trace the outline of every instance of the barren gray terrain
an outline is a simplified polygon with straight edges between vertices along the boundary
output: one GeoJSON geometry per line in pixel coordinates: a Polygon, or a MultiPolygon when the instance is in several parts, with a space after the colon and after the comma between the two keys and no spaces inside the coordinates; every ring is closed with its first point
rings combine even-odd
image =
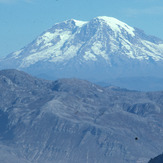
{"type": "Polygon", "coordinates": [[[143,163],[147,162],[152,158],[160,154],[163,150],[163,144],[162,140],[163,132],[163,92],[145,92],[131,91],[115,87],[101,87],[87,81],[76,79],[62,79],[54,81],[49,81],[38,79],[20,71],[14,70],[2,70],[0,73],[0,162],[7,163],[78,163],[109,163],[143,163]]]}

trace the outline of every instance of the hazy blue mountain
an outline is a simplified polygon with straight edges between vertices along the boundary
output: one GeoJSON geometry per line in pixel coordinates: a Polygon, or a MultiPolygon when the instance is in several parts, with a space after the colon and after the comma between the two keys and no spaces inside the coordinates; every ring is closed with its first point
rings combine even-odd
{"type": "Polygon", "coordinates": [[[25,71],[33,75],[47,79],[70,78],[74,77],[87,80],[98,83],[103,83],[115,85],[132,89],[145,90],[163,90],[163,84],[162,86],[163,78],[163,41],[160,39],[153,36],[148,36],[141,30],[132,27],[112,17],[101,16],[93,19],[87,22],[71,19],[54,25],[54,26],[43,33],[32,42],[18,51],[11,53],[7,57],[0,60],[0,69],[9,68],[14,68],[25,71]]]}
{"type": "Polygon", "coordinates": [[[152,158],[158,155],[162,150],[163,144],[162,140],[163,130],[163,92],[145,92],[132,91],[111,86],[103,88],[87,81],[73,78],[71,79],[61,79],[54,81],[49,81],[38,79],[20,71],[14,70],[4,70],[0,72],[0,150],[0,161],[6,163],[69,163],[81,163],[85,162],[102,163],[147,163],[152,158]]]}

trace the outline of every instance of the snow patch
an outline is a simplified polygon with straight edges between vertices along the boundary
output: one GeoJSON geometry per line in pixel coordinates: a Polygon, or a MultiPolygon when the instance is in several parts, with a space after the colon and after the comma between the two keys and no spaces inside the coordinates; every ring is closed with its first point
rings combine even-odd
{"type": "Polygon", "coordinates": [[[56,29],[54,33],[47,32],[45,33],[37,39],[36,44],[36,46],[39,46],[42,42],[43,44],[44,45],[40,48],[42,49],[48,46],[54,45],[52,43],[52,39],[53,41],[56,37],[61,35],[63,33],[61,32],[65,32],[64,31],[60,29],[56,29]]]}
{"type": "Polygon", "coordinates": [[[19,58],[19,56],[22,52],[24,49],[22,49],[13,53],[13,58],[19,58]]]}
{"type": "Polygon", "coordinates": [[[101,42],[99,41],[98,41],[94,43],[91,49],[92,49],[95,54],[98,55],[102,56],[106,61],[109,61],[108,55],[107,55],[105,50],[102,50],[103,46],[101,42]]]}
{"type": "Polygon", "coordinates": [[[73,21],[74,21],[76,26],[81,27],[87,23],[89,22],[85,21],[81,21],[73,19],[73,21]]]}
{"type": "Polygon", "coordinates": [[[144,40],[141,41],[142,43],[146,48],[144,49],[145,48],[141,49],[141,50],[145,52],[145,54],[151,57],[156,61],[158,61],[163,60],[163,44],[155,44],[151,42],[144,40]]]}
{"type": "Polygon", "coordinates": [[[102,91],[104,90],[100,89],[97,88],[98,93],[99,92],[104,92],[102,91]]]}
{"type": "MultiPolygon", "coordinates": [[[[25,58],[24,59],[21,65],[20,66],[21,68],[30,66],[30,65],[35,63],[39,61],[43,61],[43,60],[45,61],[51,58],[53,58],[52,61],[61,61],[65,59],[65,56],[61,54],[63,54],[61,49],[63,45],[66,41],[67,40],[68,40],[71,35],[71,32],[69,31],[65,31],[63,32],[59,35],[60,39],[60,41],[55,44],[55,45],[48,48],[32,54],[25,58]]],[[[54,35],[56,36],[57,34],[54,34],[53,37],[54,39],[54,35]]],[[[51,38],[51,35],[50,36],[51,38]]]]}
{"type": "Polygon", "coordinates": [[[103,16],[101,16],[96,18],[101,19],[107,23],[113,31],[115,31],[119,33],[121,33],[122,28],[123,29],[129,33],[133,38],[135,35],[134,33],[135,29],[127,25],[126,23],[122,22],[115,18],[111,17],[103,16]]]}
{"type": "Polygon", "coordinates": [[[73,45],[63,50],[62,53],[58,53],[58,56],[57,57],[53,57],[50,61],[51,62],[56,62],[61,61],[59,62],[66,60],[68,60],[72,58],[76,55],[77,55],[77,53],[79,49],[81,46],[80,44],[76,46],[73,45]]]}
{"type": "Polygon", "coordinates": [[[29,52],[31,53],[35,53],[37,50],[38,49],[33,49],[29,52]]]}
{"type": "Polygon", "coordinates": [[[96,56],[89,51],[86,51],[83,57],[86,61],[91,60],[96,61],[97,60],[96,56]]]}

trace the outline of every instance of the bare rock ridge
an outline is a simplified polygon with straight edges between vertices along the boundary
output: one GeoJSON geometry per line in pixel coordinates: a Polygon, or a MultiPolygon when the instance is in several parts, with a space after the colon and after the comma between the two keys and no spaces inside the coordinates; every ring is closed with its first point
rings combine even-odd
{"type": "Polygon", "coordinates": [[[81,163],[85,162],[108,163],[108,161],[116,163],[124,163],[147,162],[152,158],[160,154],[163,145],[162,141],[163,129],[163,92],[146,92],[131,91],[124,89],[120,89],[117,87],[101,87],[90,82],[73,78],[69,79],[61,79],[54,81],[49,81],[36,78],[29,75],[21,71],[13,70],[4,70],[0,72],[0,150],[0,161],[6,163],[51,163],[55,162],[60,163],[81,163]]]}
{"type": "Polygon", "coordinates": [[[47,30],[26,46],[19,50],[8,55],[7,57],[0,60],[0,69],[13,68],[26,71],[27,72],[38,77],[49,79],[68,78],[74,78],[74,77],[91,81],[96,82],[110,83],[118,86],[132,89],[145,90],[147,91],[152,90],[162,90],[163,88],[162,84],[163,78],[163,41],[160,39],[153,36],[148,36],[141,30],[132,27],[123,22],[111,17],[101,16],[102,17],[97,17],[89,21],[80,21],[72,19],[56,24],[51,28],[47,30]]]}

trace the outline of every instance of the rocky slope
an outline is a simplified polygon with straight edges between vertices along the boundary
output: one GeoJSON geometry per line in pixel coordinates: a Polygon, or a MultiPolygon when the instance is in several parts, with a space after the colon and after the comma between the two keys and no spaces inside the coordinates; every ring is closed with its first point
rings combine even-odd
{"type": "Polygon", "coordinates": [[[144,163],[149,161],[151,157],[158,155],[162,151],[163,119],[163,92],[156,92],[146,93],[121,89],[117,87],[109,87],[103,88],[87,81],[76,79],[62,79],[54,81],[48,81],[35,78],[23,72],[15,70],[4,70],[0,72],[0,116],[0,149],[1,161],[7,163],[17,163],[18,161],[22,163],[50,163],[54,162],[61,163],[80,163],[87,162],[106,163],[110,162],[119,163],[136,163],[140,162],[144,163]]]}

